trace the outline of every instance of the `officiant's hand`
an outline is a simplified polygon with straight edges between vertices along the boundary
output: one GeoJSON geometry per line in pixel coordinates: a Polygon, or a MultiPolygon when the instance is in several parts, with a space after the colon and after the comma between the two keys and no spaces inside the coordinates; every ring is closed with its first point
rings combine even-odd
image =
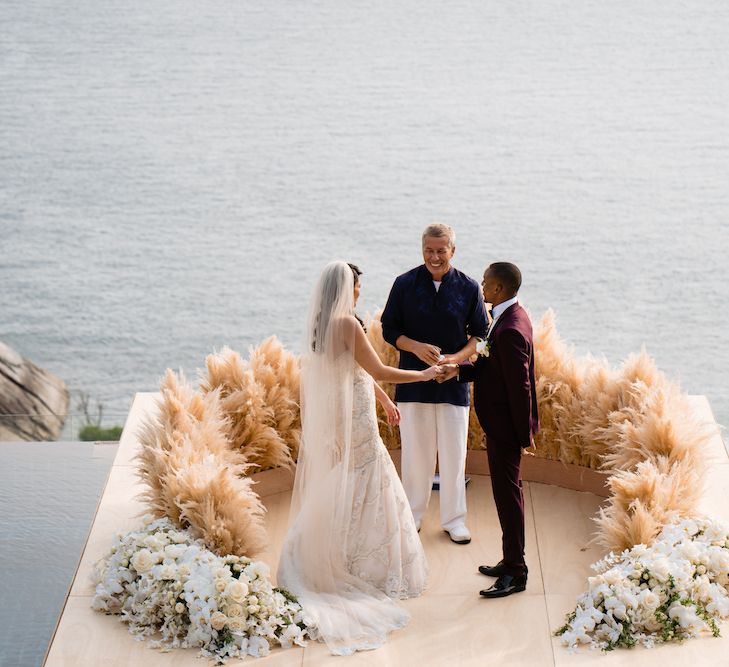
{"type": "Polygon", "coordinates": [[[459,368],[457,364],[441,364],[441,368],[443,369],[443,373],[436,379],[440,383],[447,381],[455,377],[458,373],[459,368]]]}
{"type": "Polygon", "coordinates": [[[459,362],[457,355],[453,354],[445,355],[440,361],[440,365],[445,366],[453,365],[453,364],[457,365],[459,362]]]}
{"type": "Polygon", "coordinates": [[[420,342],[414,342],[412,351],[420,360],[427,364],[432,365],[439,362],[441,354],[438,346],[420,342]]]}

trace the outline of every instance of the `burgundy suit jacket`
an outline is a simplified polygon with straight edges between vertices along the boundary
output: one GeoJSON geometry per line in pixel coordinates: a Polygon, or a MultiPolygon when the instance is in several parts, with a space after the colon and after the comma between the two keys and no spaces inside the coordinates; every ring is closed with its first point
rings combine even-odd
{"type": "Polygon", "coordinates": [[[502,313],[490,334],[490,351],[488,357],[480,356],[473,365],[460,366],[459,378],[461,382],[474,381],[474,407],[481,426],[489,438],[505,444],[513,444],[524,448],[530,446],[531,436],[539,430],[532,333],[532,325],[526,312],[519,303],[515,303],[502,313]]]}

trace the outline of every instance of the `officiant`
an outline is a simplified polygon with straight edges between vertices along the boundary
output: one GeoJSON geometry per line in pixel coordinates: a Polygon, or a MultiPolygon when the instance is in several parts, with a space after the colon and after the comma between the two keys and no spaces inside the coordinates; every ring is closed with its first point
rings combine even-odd
{"type": "MultiPolygon", "coordinates": [[[[400,369],[419,370],[436,363],[462,363],[475,352],[477,338],[484,338],[487,330],[487,319],[479,283],[450,264],[456,251],[454,230],[446,224],[432,224],[425,228],[422,237],[423,263],[396,278],[381,318],[385,340],[400,351],[400,369]]],[[[468,544],[472,538],[466,524],[466,499],[464,478],[468,429],[470,394],[468,385],[451,380],[441,384],[431,381],[397,386],[395,398],[401,413],[400,429],[402,453],[402,480],[418,529],[428,506],[437,459],[440,477],[440,523],[456,544],[468,544]]]]}

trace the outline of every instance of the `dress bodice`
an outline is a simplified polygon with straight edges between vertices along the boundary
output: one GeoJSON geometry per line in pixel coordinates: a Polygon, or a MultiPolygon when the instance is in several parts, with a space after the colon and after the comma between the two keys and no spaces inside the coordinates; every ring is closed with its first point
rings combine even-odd
{"type": "Polygon", "coordinates": [[[358,467],[372,460],[377,450],[384,445],[379,440],[379,430],[376,413],[374,386],[374,380],[365,370],[357,365],[354,375],[353,400],[352,431],[351,447],[352,445],[353,466],[358,467]]]}

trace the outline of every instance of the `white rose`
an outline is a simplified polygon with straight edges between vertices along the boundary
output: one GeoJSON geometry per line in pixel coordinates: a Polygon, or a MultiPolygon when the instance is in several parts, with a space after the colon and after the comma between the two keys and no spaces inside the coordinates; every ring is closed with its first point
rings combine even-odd
{"type": "Polygon", "coordinates": [[[225,626],[229,619],[222,613],[217,611],[211,615],[210,622],[211,626],[216,630],[222,630],[225,626]]]}
{"type": "Polygon", "coordinates": [[[663,582],[667,581],[670,571],[668,558],[663,557],[659,557],[652,562],[650,568],[652,577],[663,582]]]}
{"type": "Polygon", "coordinates": [[[231,580],[224,589],[226,596],[237,602],[242,602],[248,594],[248,586],[239,580],[231,580]]]}
{"type": "Polygon", "coordinates": [[[229,618],[227,624],[231,632],[236,633],[243,633],[245,628],[242,620],[239,617],[229,618]]]}
{"type": "Polygon", "coordinates": [[[226,612],[229,617],[241,617],[243,614],[243,608],[240,604],[234,603],[227,606],[226,612]]]}
{"type": "Polygon", "coordinates": [[[660,602],[660,598],[656,593],[648,589],[646,589],[641,591],[639,598],[640,604],[641,604],[650,609],[653,610],[659,606],[660,602]]]}
{"type": "Polygon", "coordinates": [[[476,353],[485,356],[489,356],[489,345],[488,341],[484,340],[479,340],[476,346],[476,353]]]}
{"type": "Polygon", "coordinates": [[[156,535],[149,535],[143,540],[143,544],[152,551],[156,551],[160,550],[163,546],[159,540],[158,540],[156,535]]]}
{"type": "Polygon", "coordinates": [[[164,547],[164,551],[166,556],[173,559],[177,559],[181,557],[185,552],[187,548],[185,545],[175,544],[170,544],[164,547]]]}
{"type": "Polygon", "coordinates": [[[226,583],[224,580],[220,579],[216,579],[215,584],[215,588],[217,592],[221,593],[226,590],[226,583]]]}
{"type": "Polygon", "coordinates": [[[142,549],[135,553],[131,560],[132,567],[139,573],[147,572],[154,564],[154,560],[151,553],[148,549],[142,549]]]}
{"type": "Polygon", "coordinates": [[[608,585],[615,586],[621,584],[624,578],[622,573],[617,568],[613,568],[604,573],[604,580],[608,585]]]}
{"type": "Polygon", "coordinates": [[[185,604],[181,603],[183,602],[178,602],[175,606],[175,611],[177,614],[181,614],[185,612],[186,608],[185,604]]]}

